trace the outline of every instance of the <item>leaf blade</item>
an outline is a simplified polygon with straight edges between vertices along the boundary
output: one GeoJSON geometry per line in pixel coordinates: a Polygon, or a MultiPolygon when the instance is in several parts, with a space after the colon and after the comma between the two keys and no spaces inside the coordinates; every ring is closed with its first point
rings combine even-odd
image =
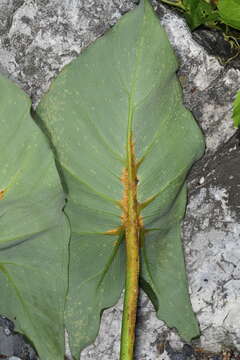
{"type": "Polygon", "coordinates": [[[0,313],[14,320],[16,319],[16,329],[25,334],[34,344],[41,358],[59,360],[64,357],[64,326],[63,322],[64,304],[67,287],[67,266],[69,229],[62,211],[64,203],[64,196],[51,151],[44,136],[30,117],[30,101],[24,93],[7,79],[0,77],[0,121],[2,130],[0,134],[1,151],[0,166],[0,185],[3,190],[3,195],[0,201],[0,285],[1,292],[0,305],[0,313]]]}
{"type": "Polygon", "coordinates": [[[219,0],[217,4],[219,11],[220,16],[223,22],[228,25],[239,30],[240,30],[240,5],[238,1],[234,0],[219,0]]]}
{"type": "MultiPolygon", "coordinates": [[[[147,231],[151,228],[152,224],[161,222],[166,214],[170,216],[173,205],[177,198],[181,206],[181,218],[184,214],[185,198],[179,196],[186,175],[193,162],[201,156],[204,147],[202,135],[191,115],[182,105],[181,91],[176,78],[177,63],[165,33],[147,1],[142,1],[137,9],[125,15],[115,27],[105,36],[97,41],[63,71],[55,81],[37,109],[39,115],[44,121],[50,133],[57,151],[59,163],[64,165],[63,171],[69,191],[66,211],[69,217],[74,235],[70,260],[72,284],[77,284],[79,275],[84,277],[85,267],[90,271],[92,266],[96,266],[96,250],[93,245],[89,252],[88,265],[84,257],[80,237],[75,234],[82,231],[103,233],[122,226],[122,210],[120,205],[124,189],[120,179],[127,164],[127,141],[130,131],[133,130],[134,145],[139,163],[138,174],[138,201],[147,204],[142,211],[143,221],[147,231]],[[99,221],[94,216],[84,215],[84,206],[100,214],[99,221]],[[64,168],[70,168],[74,176],[69,176],[69,171],[64,168]],[[162,202],[153,197],[158,194],[162,202]],[[74,203],[78,203],[76,210],[74,203]]],[[[73,327],[66,314],[70,335],[70,344],[74,350],[74,355],[78,356],[77,347],[84,348],[96,334],[99,324],[100,307],[105,308],[104,303],[110,305],[114,303],[121,292],[124,278],[123,271],[116,269],[108,274],[118,279],[117,289],[113,294],[104,292],[104,302],[98,302],[94,311],[86,310],[92,327],[92,317],[96,327],[90,331],[87,339],[82,339],[80,333],[88,332],[88,324],[79,318],[73,327]]],[[[90,291],[79,294],[75,292],[68,304],[69,310],[79,302],[86,301],[85,296],[93,303],[91,295],[96,287],[93,283],[90,291]]],[[[107,264],[112,254],[108,236],[99,234],[99,238],[103,251],[108,250],[104,260],[107,264]]],[[[189,313],[195,337],[197,327],[187,298],[185,274],[182,278],[184,291],[183,298],[189,313]]],[[[168,226],[178,229],[179,219],[168,226]]],[[[177,251],[181,259],[179,263],[182,271],[183,258],[182,253],[177,251]]],[[[83,308],[78,308],[76,316],[84,312],[83,308]]],[[[186,326],[182,313],[182,329],[186,326]]],[[[161,292],[156,294],[161,304],[161,292]]],[[[179,245],[180,239],[177,232],[176,239],[179,245]]],[[[125,263],[122,256],[121,265],[125,263]]],[[[116,256],[116,262],[121,262],[116,256]]]]}
{"type": "Polygon", "coordinates": [[[187,341],[199,335],[199,328],[194,316],[193,312],[189,311],[191,305],[188,294],[188,289],[186,275],[184,270],[185,266],[180,234],[181,226],[180,222],[184,214],[186,199],[186,187],[183,186],[176,198],[175,202],[169,212],[164,215],[158,224],[153,224],[151,230],[145,234],[144,243],[142,250],[142,269],[141,276],[149,286],[143,288],[150,298],[152,290],[157,297],[157,303],[153,303],[157,312],[158,317],[166,322],[169,327],[174,327],[178,329],[182,337],[187,341]]]}

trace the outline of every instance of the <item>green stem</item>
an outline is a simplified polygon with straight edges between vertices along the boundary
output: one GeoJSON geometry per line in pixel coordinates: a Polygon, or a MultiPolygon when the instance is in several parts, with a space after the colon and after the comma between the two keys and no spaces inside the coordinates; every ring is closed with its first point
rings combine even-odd
{"type": "Polygon", "coordinates": [[[139,270],[140,266],[139,253],[139,233],[140,229],[139,222],[137,196],[137,188],[136,165],[132,140],[132,136],[130,134],[128,141],[128,164],[126,184],[127,205],[126,214],[125,233],[126,255],[126,273],[125,290],[122,325],[121,342],[120,360],[132,360],[134,355],[135,331],[137,306],[139,287],[139,270]]]}
{"type": "Polygon", "coordinates": [[[124,298],[123,319],[122,324],[121,345],[120,360],[132,360],[134,354],[135,332],[136,316],[139,286],[139,255],[138,236],[136,236],[135,231],[131,231],[127,237],[126,235],[126,243],[127,263],[126,265],[127,269],[126,273],[125,294],[124,298]]]}

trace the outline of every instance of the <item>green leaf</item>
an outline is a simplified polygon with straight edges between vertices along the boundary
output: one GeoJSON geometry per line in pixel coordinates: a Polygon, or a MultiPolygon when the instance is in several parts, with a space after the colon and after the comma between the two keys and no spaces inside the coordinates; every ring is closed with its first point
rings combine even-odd
{"type": "Polygon", "coordinates": [[[42,360],[63,360],[64,354],[64,325],[63,321],[67,284],[67,271],[69,231],[62,209],[64,205],[64,196],[52,153],[44,136],[30,116],[30,100],[18,87],[4,77],[0,77],[0,124],[1,128],[0,137],[1,150],[0,165],[0,187],[1,191],[0,212],[0,313],[15,321],[16,330],[26,335],[34,344],[42,360]]]}
{"type": "Polygon", "coordinates": [[[240,91],[238,91],[238,92],[233,103],[233,112],[232,116],[234,124],[234,125],[237,129],[240,125],[240,91]]]}
{"type": "Polygon", "coordinates": [[[209,26],[214,25],[215,22],[219,20],[219,15],[217,10],[216,12],[216,7],[211,3],[209,3],[204,0],[183,0],[183,4],[185,8],[186,12],[185,14],[188,24],[193,31],[195,29],[201,25],[207,25],[209,26]]]}
{"type": "Polygon", "coordinates": [[[138,200],[144,226],[142,244],[142,259],[141,282],[158,309],[158,316],[172,326],[176,326],[183,337],[188,340],[198,335],[199,330],[189,301],[180,235],[180,222],[185,212],[186,196],[184,182],[191,165],[202,155],[204,147],[203,137],[192,116],[182,105],[182,92],[176,76],[177,62],[166,35],[148,2],[142,0],[137,9],[125,15],[114,28],[88,48],[59,75],[39,105],[37,112],[44,122],[51,136],[68,190],[68,200],[66,211],[71,223],[72,233],[70,261],[70,283],[66,317],[67,327],[70,334],[70,345],[76,358],[80,350],[93,341],[98,331],[101,310],[114,304],[122,292],[124,277],[124,231],[120,201],[123,197],[123,172],[127,165],[127,151],[129,135],[132,131],[136,158],[138,162],[138,200]]]}
{"type": "Polygon", "coordinates": [[[223,22],[228,25],[239,30],[240,30],[240,4],[239,0],[219,0],[217,4],[220,16],[223,22]]]}

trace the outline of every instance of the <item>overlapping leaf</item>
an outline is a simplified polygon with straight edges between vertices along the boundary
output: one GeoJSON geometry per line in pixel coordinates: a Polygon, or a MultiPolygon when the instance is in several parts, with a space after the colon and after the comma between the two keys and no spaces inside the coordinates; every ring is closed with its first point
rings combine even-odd
{"type": "Polygon", "coordinates": [[[145,290],[154,301],[159,317],[172,326],[177,327],[181,335],[187,339],[198,335],[198,327],[189,303],[180,234],[180,222],[185,212],[186,194],[184,183],[187,173],[193,162],[201,156],[204,147],[201,133],[190,113],[182,106],[182,94],[176,75],[177,63],[165,33],[147,0],[141,2],[137,9],[125,15],[115,27],[86,50],[59,75],[37,109],[51,136],[68,190],[68,200],[66,211],[71,223],[72,232],[70,262],[70,284],[66,318],[72,351],[76,357],[80,349],[92,342],[97,333],[102,309],[114,304],[122,292],[124,277],[124,234],[115,234],[122,223],[122,210],[119,202],[123,196],[122,175],[127,163],[127,139],[132,131],[136,158],[138,162],[138,199],[144,228],[141,248],[142,258],[141,282],[145,290]]]}
{"type": "Polygon", "coordinates": [[[17,330],[25,334],[34,344],[42,360],[63,360],[64,354],[64,331],[63,316],[67,285],[67,269],[69,232],[65,217],[62,211],[64,203],[64,196],[52,153],[44,136],[30,116],[30,101],[20,89],[4,77],[0,77],[0,123],[1,127],[0,138],[0,260],[0,313],[15,321],[17,330]]]}

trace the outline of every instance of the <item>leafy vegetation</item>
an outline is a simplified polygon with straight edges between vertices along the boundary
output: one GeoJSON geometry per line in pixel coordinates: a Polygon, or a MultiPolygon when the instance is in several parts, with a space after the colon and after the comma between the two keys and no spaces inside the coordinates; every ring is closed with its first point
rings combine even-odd
{"type": "Polygon", "coordinates": [[[222,22],[232,27],[233,28],[240,30],[240,2],[237,0],[219,0],[219,1],[217,5],[220,17],[222,22]]]}
{"type": "Polygon", "coordinates": [[[204,0],[183,0],[183,5],[186,12],[186,18],[189,25],[192,30],[196,29],[198,27],[203,24],[210,27],[214,27],[220,19],[219,20],[219,15],[216,6],[212,3],[207,2],[204,0]]]}
{"type": "Polygon", "coordinates": [[[202,155],[204,148],[203,137],[190,112],[183,107],[181,89],[176,76],[177,63],[165,33],[147,0],[142,0],[137,9],[125,15],[115,27],[86,50],[59,75],[37,108],[38,122],[48,138],[56,158],[60,176],[57,174],[51,150],[41,132],[29,116],[29,101],[20,89],[4,78],[0,79],[1,99],[1,164],[0,173],[1,189],[0,212],[0,291],[0,313],[17,322],[18,330],[24,333],[34,344],[42,360],[63,360],[63,315],[69,332],[71,349],[76,359],[84,347],[92,342],[97,335],[102,310],[114,304],[125,286],[125,295],[120,360],[132,360],[133,356],[137,298],[139,283],[153,302],[159,318],[163,320],[171,327],[176,327],[184,339],[189,340],[199,334],[198,326],[189,301],[180,234],[180,224],[185,212],[186,198],[185,178],[192,164],[202,155]],[[69,222],[62,211],[65,196],[67,201],[65,209],[69,222]],[[67,250],[70,232],[70,264],[67,250]],[[60,183],[60,177],[65,190],[64,194],[60,183]],[[67,295],[67,277],[69,282],[67,295]]]}
{"type": "Polygon", "coordinates": [[[175,0],[160,0],[163,2],[173,6],[177,7],[183,11],[186,17],[188,23],[191,29],[193,30],[202,25],[227,31],[226,25],[238,30],[240,29],[240,2],[237,0],[175,0]]]}

